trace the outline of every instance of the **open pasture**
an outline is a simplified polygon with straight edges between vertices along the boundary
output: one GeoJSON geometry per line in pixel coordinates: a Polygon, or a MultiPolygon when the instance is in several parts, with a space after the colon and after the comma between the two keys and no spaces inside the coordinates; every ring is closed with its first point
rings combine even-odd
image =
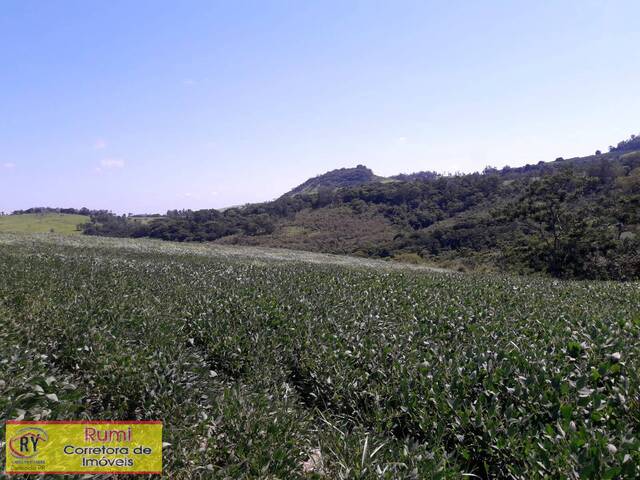
{"type": "Polygon", "coordinates": [[[0,233],[54,233],[66,235],[77,235],[82,232],[77,228],[78,225],[89,221],[89,217],[82,215],[48,213],[29,214],[11,215],[0,216],[0,233]]]}

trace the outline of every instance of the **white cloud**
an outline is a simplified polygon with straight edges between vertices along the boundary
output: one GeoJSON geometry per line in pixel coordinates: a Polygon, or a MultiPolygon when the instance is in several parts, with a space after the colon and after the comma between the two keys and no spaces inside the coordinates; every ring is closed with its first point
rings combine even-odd
{"type": "Polygon", "coordinates": [[[117,158],[104,158],[106,159],[102,159],[100,163],[102,167],[106,168],[107,169],[118,169],[123,168],[125,164],[124,160],[117,158]]]}
{"type": "Polygon", "coordinates": [[[2,167],[8,169],[12,169],[16,167],[15,163],[11,162],[6,162],[2,164],[2,167]]]}
{"type": "Polygon", "coordinates": [[[101,150],[105,149],[108,145],[105,139],[99,138],[101,139],[97,139],[94,144],[94,149],[97,150],[101,150]]]}
{"type": "Polygon", "coordinates": [[[191,79],[184,79],[182,83],[186,86],[191,86],[196,85],[197,82],[195,80],[191,79]]]}
{"type": "Polygon", "coordinates": [[[406,144],[408,139],[407,138],[407,137],[402,136],[397,138],[397,142],[400,144],[406,144]]]}

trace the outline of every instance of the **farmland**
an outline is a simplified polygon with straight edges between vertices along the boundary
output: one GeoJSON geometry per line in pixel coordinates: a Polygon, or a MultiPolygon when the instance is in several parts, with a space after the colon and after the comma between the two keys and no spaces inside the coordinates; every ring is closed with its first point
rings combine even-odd
{"type": "Polygon", "coordinates": [[[558,281],[544,278],[450,273],[394,263],[317,254],[221,245],[187,245],[147,240],[0,234],[0,419],[161,419],[165,423],[164,469],[169,478],[460,478],[462,474],[483,478],[640,478],[640,283],[558,281]]]}
{"type": "Polygon", "coordinates": [[[77,226],[90,220],[88,216],[67,214],[49,213],[42,214],[36,213],[31,214],[11,215],[0,216],[0,233],[43,233],[52,232],[67,235],[77,235],[81,233],[77,226]]]}

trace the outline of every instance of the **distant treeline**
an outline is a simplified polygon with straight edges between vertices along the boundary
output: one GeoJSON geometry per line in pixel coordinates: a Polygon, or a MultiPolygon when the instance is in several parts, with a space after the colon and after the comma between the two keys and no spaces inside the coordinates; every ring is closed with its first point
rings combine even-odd
{"type": "Polygon", "coordinates": [[[631,151],[640,150],[640,136],[635,135],[631,135],[629,139],[620,142],[615,146],[610,146],[609,148],[610,152],[616,152],[631,151]]]}
{"type": "Polygon", "coordinates": [[[281,219],[294,217],[296,213],[306,209],[317,209],[347,206],[357,215],[371,208],[399,227],[406,227],[409,231],[418,230],[471,208],[497,194],[500,180],[498,175],[475,174],[466,176],[450,177],[441,176],[429,181],[418,180],[387,183],[373,182],[358,186],[335,189],[320,188],[314,193],[304,193],[284,196],[274,201],[222,210],[170,210],[164,218],[155,219],[147,223],[135,222],[129,217],[103,213],[92,216],[92,222],[85,227],[85,233],[118,236],[146,236],[176,241],[209,241],[232,235],[258,236],[272,233],[281,219]]]}
{"type": "MultiPolygon", "coordinates": [[[[321,211],[328,222],[334,213],[348,211],[354,216],[365,215],[390,225],[396,233],[390,242],[376,243],[365,251],[355,250],[346,253],[384,257],[410,254],[429,259],[458,256],[473,257],[492,262],[494,267],[526,272],[539,271],[566,278],[601,278],[624,279],[640,278],[640,258],[638,236],[640,224],[640,152],[629,152],[628,144],[637,142],[635,137],[607,153],[581,159],[563,160],[515,168],[487,168],[481,173],[451,176],[443,176],[431,173],[398,176],[391,182],[376,181],[357,186],[338,188],[318,188],[312,193],[288,194],[274,201],[223,210],[171,210],[163,217],[144,222],[106,212],[93,212],[83,231],[91,235],[147,237],[176,241],[212,241],[227,237],[238,243],[255,242],[261,238],[275,238],[282,224],[295,225],[296,215],[303,211],[321,211]]],[[[341,241],[336,237],[330,244],[307,243],[300,247],[321,251],[341,251],[334,246],[341,241]]],[[[340,225],[346,231],[353,228],[347,220],[340,225]]]]}
{"type": "Polygon", "coordinates": [[[41,207],[34,207],[29,209],[21,210],[16,210],[12,212],[12,215],[30,214],[44,214],[49,213],[66,214],[70,214],[87,216],[105,214],[110,214],[109,210],[96,210],[90,209],[83,207],[78,209],[74,208],[63,208],[41,207]]]}

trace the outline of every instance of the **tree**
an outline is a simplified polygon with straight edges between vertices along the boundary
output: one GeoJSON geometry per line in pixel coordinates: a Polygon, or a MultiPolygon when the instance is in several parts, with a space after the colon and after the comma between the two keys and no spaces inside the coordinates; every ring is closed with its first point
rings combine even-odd
{"type": "Polygon", "coordinates": [[[523,260],[536,270],[545,270],[552,275],[561,277],[570,276],[584,277],[589,275],[586,260],[593,251],[601,247],[606,249],[606,244],[603,240],[602,233],[594,222],[594,217],[579,208],[572,207],[583,194],[588,181],[583,177],[574,176],[571,170],[567,169],[559,173],[532,182],[510,211],[512,219],[522,222],[527,235],[524,247],[520,251],[523,260]]]}

